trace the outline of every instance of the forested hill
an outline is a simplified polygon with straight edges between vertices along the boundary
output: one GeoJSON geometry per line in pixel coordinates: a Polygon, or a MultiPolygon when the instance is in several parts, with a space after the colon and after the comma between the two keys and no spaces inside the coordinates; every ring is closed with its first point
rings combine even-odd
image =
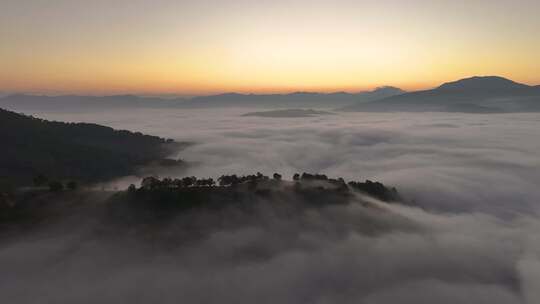
{"type": "Polygon", "coordinates": [[[150,161],[167,156],[169,147],[173,144],[172,140],[126,131],[120,131],[94,124],[54,122],[23,115],[0,109],[0,140],[1,144],[0,161],[0,181],[7,181],[17,184],[30,184],[35,176],[43,175],[51,179],[74,179],[80,181],[96,181],[132,173],[137,166],[142,165],[150,161]]]}
{"type": "MultiPolygon", "coordinates": [[[[142,179],[140,187],[131,184],[126,191],[118,191],[113,194],[104,191],[84,189],[80,191],[64,190],[40,190],[19,192],[15,195],[0,197],[0,228],[5,225],[45,224],[75,216],[80,220],[84,216],[99,217],[101,234],[105,223],[113,224],[117,229],[126,224],[130,234],[145,231],[150,232],[162,228],[170,231],[169,235],[181,238],[189,229],[194,236],[199,236],[210,228],[219,228],[225,221],[235,225],[244,225],[259,222],[258,215],[273,214],[271,222],[275,224],[278,216],[284,220],[299,219],[308,211],[314,208],[334,207],[357,203],[368,209],[377,209],[373,199],[390,203],[410,204],[403,199],[395,188],[386,186],[381,183],[368,180],[364,182],[354,181],[347,182],[342,178],[330,178],[323,174],[295,174],[292,180],[282,180],[281,174],[275,173],[272,177],[257,173],[250,175],[223,175],[216,179],[191,177],[161,179],[151,176],[142,179]],[[186,224],[186,230],[181,232],[169,226],[169,220],[176,220],[180,216],[179,223],[186,224]]],[[[368,224],[364,232],[376,228],[368,224]]],[[[117,236],[120,230],[116,230],[110,236],[117,236]]],[[[363,219],[374,224],[368,217],[363,219]]]]}

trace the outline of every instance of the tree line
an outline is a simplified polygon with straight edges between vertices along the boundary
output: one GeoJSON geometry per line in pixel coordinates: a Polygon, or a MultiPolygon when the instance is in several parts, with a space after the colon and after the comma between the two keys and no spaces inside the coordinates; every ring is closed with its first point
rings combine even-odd
{"type": "MultiPolygon", "coordinates": [[[[216,181],[212,178],[198,178],[194,176],[179,178],[160,178],[153,176],[143,178],[139,189],[132,183],[128,188],[128,192],[143,191],[152,191],[168,189],[202,188],[209,187],[235,187],[242,184],[246,184],[255,188],[260,182],[267,181],[282,182],[282,175],[278,173],[274,173],[271,177],[258,172],[256,174],[246,175],[221,175],[216,181]]],[[[312,174],[303,172],[302,174],[297,173],[293,175],[292,179],[296,186],[301,186],[302,184],[319,181],[332,185],[334,189],[345,191],[351,189],[359,191],[385,201],[401,200],[399,194],[395,188],[388,188],[381,183],[368,180],[364,182],[352,181],[347,182],[342,178],[330,178],[323,174],[312,174]]],[[[315,187],[324,188],[320,184],[315,187]]]]}

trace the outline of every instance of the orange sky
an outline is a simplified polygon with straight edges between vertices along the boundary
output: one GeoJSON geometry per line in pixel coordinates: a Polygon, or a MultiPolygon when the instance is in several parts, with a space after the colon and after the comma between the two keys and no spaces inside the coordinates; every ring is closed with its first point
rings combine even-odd
{"type": "Polygon", "coordinates": [[[0,12],[0,92],[112,94],[127,93],[154,94],[202,94],[234,91],[245,92],[336,91],[359,91],[383,85],[393,85],[409,90],[433,87],[442,82],[475,75],[498,75],[529,84],[540,84],[540,17],[540,1],[473,0],[469,1],[416,0],[404,1],[391,0],[369,1],[338,0],[334,1],[249,1],[245,0],[213,1],[144,0],[90,1],[67,0],[35,1],[4,0],[0,12]]]}

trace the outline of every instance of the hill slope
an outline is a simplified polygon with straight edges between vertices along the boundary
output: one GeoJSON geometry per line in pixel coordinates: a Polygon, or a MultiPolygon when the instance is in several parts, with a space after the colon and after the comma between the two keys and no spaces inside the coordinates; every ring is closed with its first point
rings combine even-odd
{"type": "Polygon", "coordinates": [[[164,157],[167,153],[166,144],[171,142],[161,138],[127,131],[118,131],[111,128],[93,124],[52,122],[32,117],[26,116],[0,109],[0,141],[2,145],[0,161],[0,179],[8,179],[14,182],[28,184],[37,174],[42,174],[48,177],[61,179],[70,178],[86,181],[94,181],[132,173],[135,166],[141,165],[154,159],[164,157]]]}
{"type": "Polygon", "coordinates": [[[490,76],[486,77],[474,77],[446,83],[432,90],[412,92],[390,97],[367,103],[359,103],[341,109],[348,111],[409,111],[413,112],[430,111],[455,112],[486,113],[515,112],[533,112],[540,111],[540,89],[537,87],[524,85],[501,77],[490,76]]]}

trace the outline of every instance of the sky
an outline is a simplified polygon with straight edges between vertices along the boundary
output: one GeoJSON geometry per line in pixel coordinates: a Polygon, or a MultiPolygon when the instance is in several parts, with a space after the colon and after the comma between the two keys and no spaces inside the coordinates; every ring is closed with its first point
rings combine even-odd
{"type": "Polygon", "coordinates": [[[540,84],[540,61],[536,58],[540,52],[540,0],[507,1],[501,0],[444,1],[440,0],[376,1],[333,0],[259,1],[235,0],[224,1],[144,0],[89,1],[69,0],[0,0],[0,92],[103,94],[131,93],[192,95],[225,92],[287,92],[300,90],[315,91],[360,91],[384,85],[391,85],[413,90],[433,87],[443,82],[476,75],[498,75],[529,84],[540,84]]]}

